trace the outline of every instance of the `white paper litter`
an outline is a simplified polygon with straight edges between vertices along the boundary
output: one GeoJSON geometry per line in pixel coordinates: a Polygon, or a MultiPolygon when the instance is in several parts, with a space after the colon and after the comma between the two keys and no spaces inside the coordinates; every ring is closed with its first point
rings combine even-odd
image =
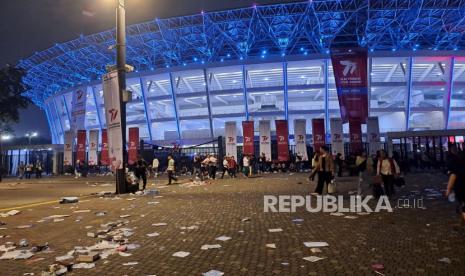
{"type": "Polygon", "coordinates": [[[132,254],[131,253],[119,252],[119,254],[118,252],[119,256],[126,257],[132,256],[132,254]]]}
{"type": "Polygon", "coordinates": [[[16,229],[25,229],[30,228],[33,226],[31,225],[19,225],[21,226],[17,226],[16,229]]]}
{"type": "Polygon", "coordinates": [[[54,259],[58,262],[72,259],[75,258],[71,255],[62,255],[64,256],[59,256],[54,259]]]}
{"type": "Polygon", "coordinates": [[[4,260],[15,259],[13,260],[22,259],[27,259],[31,258],[34,254],[26,250],[12,250],[14,251],[5,252],[0,258],[0,260],[4,260]]]}
{"type": "Polygon", "coordinates": [[[343,218],[350,219],[356,219],[359,217],[355,216],[346,216],[343,218]]]}
{"type": "Polygon", "coordinates": [[[126,262],[128,263],[123,263],[123,266],[133,266],[138,264],[138,262],[126,262]]]}
{"type": "Polygon", "coordinates": [[[120,215],[120,218],[126,218],[132,216],[130,215],[126,215],[128,214],[124,215],[120,215]]]}
{"type": "Polygon", "coordinates": [[[150,233],[146,235],[149,237],[155,237],[161,235],[159,233],[155,232],[154,233],[150,233]]]}
{"type": "Polygon", "coordinates": [[[90,269],[95,268],[95,263],[77,263],[79,264],[75,264],[71,267],[74,269],[90,269]]]}
{"type": "Polygon", "coordinates": [[[312,253],[320,253],[323,251],[321,249],[317,248],[312,248],[310,249],[312,253]]]}
{"type": "Polygon", "coordinates": [[[168,224],[166,223],[156,223],[152,224],[152,226],[165,226],[168,224]]]}
{"type": "Polygon", "coordinates": [[[0,245],[0,252],[6,252],[14,250],[16,247],[14,246],[0,245]]]}
{"type": "Polygon", "coordinates": [[[440,259],[437,261],[449,264],[451,263],[451,260],[449,258],[445,257],[440,259]]]}
{"type": "Polygon", "coordinates": [[[284,230],[280,228],[276,228],[274,229],[269,229],[267,230],[271,233],[281,232],[284,230]]]}
{"type": "Polygon", "coordinates": [[[73,211],[73,213],[87,213],[92,211],[90,210],[75,210],[77,211],[73,211]]]}
{"type": "Polygon", "coordinates": [[[193,226],[184,227],[180,227],[181,230],[194,230],[200,228],[196,225],[191,225],[193,226]]]}
{"type": "Polygon", "coordinates": [[[12,210],[6,213],[8,216],[13,216],[18,214],[22,212],[17,210],[16,210],[12,210]]]}
{"type": "Polygon", "coordinates": [[[332,216],[344,216],[345,214],[338,212],[334,212],[329,214],[332,216]]]}
{"type": "Polygon", "coordinates": [[[178,257],[183,258],[189,256],[190,254],[189,252],[179,251],[180,252],[176,252],[171,256],[176,257],[178,257]]]}
{"type": "Polygon", "coordinates": [[[233,238],[225,236],[219,236],[221,237],[217,237],[215,240],[223,241],[227,241],[233,238]]]}
{"type": "Polygon", "coordinates": [[[201,246],[201,250],[216,249],[218,249],[222,247],[220,244],[216,244],[210,245],[206,244],[201,246]]]}
{"type": "Polygon", "coordinates": [[[276,244],[272,243],[270,244],[266,244],[266,247],[274,249],[276,249],[276,244]]]}
{"type": "Polygon", "coordinates": [[[304,242],[304,245],[307,247],[313,248],[314,247],[326,247],[330,245],[326,242],[304,242]]]}
{"type": "Polygon", "coordinates": [[[304,257],[303,259],[307,261],[314,262],[316,262],[324,259],[326,258],[315,256],[310,256],[308,257],[304,257]]]}
{"type": "Polygon", "coordinates": [[[220,271],[215,270],[211,270],[205,273],[202,273],[202,275],[207,276],[220,276],[224,275],[224,273],[220,271]]]}

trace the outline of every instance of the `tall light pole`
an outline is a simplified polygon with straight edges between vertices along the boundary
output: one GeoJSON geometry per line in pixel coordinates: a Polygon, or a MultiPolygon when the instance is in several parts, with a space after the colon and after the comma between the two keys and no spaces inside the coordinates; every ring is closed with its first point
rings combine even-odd
{"type": "Polygon", "coordinates": [[[126,35],[125,12],[125,4],[124,0],[116,0],[117,4],[116,11],[116,63],[118,75],[119,93],[120,102],[122,142],[123,158],[123,164],[122,169],[117,169],[116,176],[116,192],[120,194],[122,193],[126,193],[126,182],[125,171],[127,159],[126,142],[126,105],[123,99],[124,94],[126,90],[126,35]]]}
{"type": "Polygon", "coordinates": [[[28,138],[29,142],[29,145],[31,145],[31,142],[33,137],[37,137],[38,135],[38,133],[36,132],[28,132],[24,135],[28,138]]]}

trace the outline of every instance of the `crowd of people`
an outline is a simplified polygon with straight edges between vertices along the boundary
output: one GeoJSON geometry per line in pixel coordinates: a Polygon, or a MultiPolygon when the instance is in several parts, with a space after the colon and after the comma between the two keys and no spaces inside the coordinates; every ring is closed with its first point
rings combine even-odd
{"type": "Polygon", "coordinates": [[[21,179],[31,179],[32,175],[35,175],[35,178],[40,179],[38,178],[42,178],[43,170],[43,165],[41,161],[37,161],[34,163],[30,163],[26,164],[22,161],[21,161],[18,167],[18,178],[21,179]]]}

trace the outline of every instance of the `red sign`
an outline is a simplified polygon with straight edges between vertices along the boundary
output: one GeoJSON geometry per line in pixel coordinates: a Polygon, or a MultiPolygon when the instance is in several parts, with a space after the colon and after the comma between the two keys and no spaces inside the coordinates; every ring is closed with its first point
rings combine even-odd
{"type": "Polygon", "coordinates": [[[368,116],[368,105],[367,86],[368,82],[367,77],[367,50],[362,48],[356,48],[354,49],[333,49],[331,53],[331,57],[340,107],[341,117],[345,124],[351,120],[357,120],[365,124],[368,116]]]}
{"type": "Polygon", "coordinates": [[[108,142],[108,138],[107,129],[103,129],[102,132],[102,137],[101,156],[101,164],[105,166],[106,166],[110,165],[109,154],[108,142]]]}
{"type": "Polygon", "coordinates": [[[312,119],[312,132],[313,138],[314,152],[318,152],[320,148],[320,147],[325,146],[326,142],[325,141],[325,126],[324,119],[312,119]]]}
{"type": "Polygon", "coordinates": [[[278,157],[278,161],[282,161],[286,162],[289,161],[289,141],[288,137],[289,133],[288,128],[288,121],[286,120],[275,120],[277,137],[278,157]]]}
{"type": "Polygon", "coordinates": [[[81,162],[82,162],[86,160],[86,130],[78,130],[77,133],[77,140],[76,151],[77,153],[76,158],[81,162]]]}
{"type": "Polygon", "coordinates": [[[139,128],[135,127],[131,127],[133,128],[129,128],[129,137],[128,156],[128,164],[131,165],[135,164],[137,162],[137,158],[139,145],[139,128]]]}
{"type": "Polygon", "coordinates": [[[254,122],[252,121],[244,121],[242,122],[243,132],[243,140],[244,138],[243,145],[243,154],[254,154],[254,122]]]}
{"type": "Polygon", "coordinates": [[[361,122],[356,120],[350,120],[349,122],[350,142],[350,149],[351,153],[356,153],[354,154],[361,152],[363,148],[362,145],[362,137],[361,122]]]}

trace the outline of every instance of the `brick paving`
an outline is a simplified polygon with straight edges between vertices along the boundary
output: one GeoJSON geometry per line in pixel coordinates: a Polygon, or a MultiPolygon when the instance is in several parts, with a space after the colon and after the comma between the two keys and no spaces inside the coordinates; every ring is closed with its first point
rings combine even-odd
{"type": "MultiPolygon", "coordinates": [[[[118,199],[92,197],[75,204],[54,204],[32,207],[15,216],[0,219],[6,223],[6,230],[0,230],[0,235],[11,235],[0,240],[0,245],[8,241],[17,242],[24,237],[32,244],[42,244],[48,241],[52,252],[37,254],[29,260],[0,260],[0,275],[21,275],[32,272],[37,275],[54,261],[54,257],[63,255],[78,245],[89,246],[95,244],[96,239],[87,237],[86,233],[99,228],[100,224],[118,220],[120,215],[130,214],[128,226],[135,228],[135,234],[129,238],[130,242],[142,245],[128,257],[113,255],[107,259],[96,261],[96,268],[75,270],[67,275],[200,275],[210,270],[219,270],[228,275],[376,275],[370,265],[378,263],[385,266],[384,275],[465,275],[465,235],[454,231],[451,226],[458,221],[454,204],[442,199],[424,199],[425,209],[397,209],[392,213],[376,213],[351,219],[334,216],[324,213],[308,213],[301,209],[294,213],[263,213],[263,195],[306,195],[314,189],[314,184],[307,183],[305,174],[276,174],[252,179],[217,180],[211,185],[190,188],[176,185],[160,189],[160,197],[148,196],[135,196],[136,200],[126,200],[132,196],[125,195],[118,199]],[[309,241],[324,241],[330,244],[319,253],[313,253],[302,244],[309,241]],[[50,215],[71,215],[60,222],[36,222],[50,215]],[[312,264],[302,258],[314,255],[326,258],[312,264]],[[200,249],[203,244],[221,244],[222,248],[205,250],[200,249]],[[190,255],[184,258],[176,258],[171,255],[178,251],[188,251],[190,255]],[[16,225],[33,224],[30,229],[15,229],[16,225]],[[232,237],[227,241],[215,241],[218,236],[232,237]],[[96,211],[108,211],[106,216],[95,216],[96,211]],[[267,229],[282,228],[282,232],[270,233],[267,229]],[[72,211],[90,209],[91,213],[74,213],[72,211]],[[450,258],[450,264],[437,261],[445,257],[450,258]],[[268,243],[276,243],[276,249],[266,248],[268,243]],[[156,237],[145,236],[153,232],[161,233],[156,237]],[[121,265],[133,261],[139,264],[131,266],[121,265]],[[167,223],[167,226],[152,226],[153,223],[167,223]],[[295,218],[303,219],[302,223],[292,222],[295,218]],[[195,225],[198,229],[180,229],[195,225]],[[75,221],[77,217],[83,217],[79,223],[75,221]]],[[[407,185],[399,194],[434,187],[444,187],[445,176],[438,174],[419,174],[407,177],[407,185]]],[[[339,183],[338,190],[342,193],[356,189],[353,181],[339,183]]],[[[85,186],[86,180],[79,180],[76,184],[85,186]]],[[[157,181],[158,187],[167,181],[157,181]]]]}

